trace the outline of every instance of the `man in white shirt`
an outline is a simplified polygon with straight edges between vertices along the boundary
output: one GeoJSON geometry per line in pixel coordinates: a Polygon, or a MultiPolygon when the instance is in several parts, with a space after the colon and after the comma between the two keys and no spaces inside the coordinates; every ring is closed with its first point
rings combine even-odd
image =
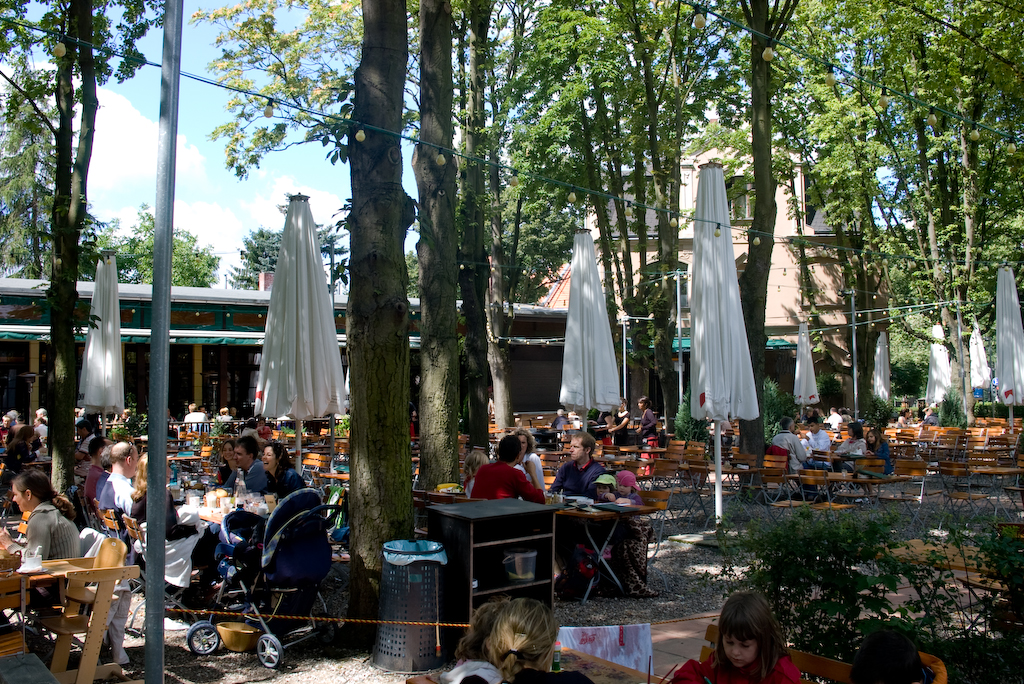
{"type": "MultiPolygon", "coordinates": [[[[110,452],[111,472],[98,498],[101,509],[114,509],[121,515],[130,515],[133,502],[131,496],[134,489],[130,480],[136,475],[139,455],[135,447],[127,442],[119,442],[112,447],[110,452]]],[[[131,591],[125,582],[118,585],[108,618],[107,639],[110,645],[113,659],[118,665],[125,665],[130,661],[123,647],[124,631],[130,609],[131,591]]],[[[129,554],[125,564],[134,563],[134,554],[131,540],[126,533],[121,538],[128,544],[129,554]]]]}
{"type": "Polygon", "coordinates": [[[832,431],[838,431],[839,427],[843,422],[842,416],[834,406],[830,410],[830,415],[825,421],[829,426],[832,431]]]}
{"type": "Polygon", "coordinates": [[[832,440],[830,434],[822,429],[817,417],[812,416],[808,420],[808,430],[806,438],[812,450],[825,451],[830,451],[832,440]]]}

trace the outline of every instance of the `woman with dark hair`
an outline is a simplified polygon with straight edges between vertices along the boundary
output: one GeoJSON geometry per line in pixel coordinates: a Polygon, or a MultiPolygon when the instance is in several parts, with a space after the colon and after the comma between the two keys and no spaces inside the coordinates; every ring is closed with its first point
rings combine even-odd
{"type": "Polygon", "coordinates": [[[882,432],[877,428],[871,428],[865,439],[866,449],[865,454],[880,459],[884,460],[884,474],[889,475],[893,473],[894,468],[890,458],[890,449],[886,438],[882,432]]]}
{"type": "Polygon", "coordinates": [[[6,529],[0,529],[0,544],[11,553],[25,550],[38,551],[42,560],[73,558],[80,556],[79,532],[73,521],[75,514],[74,507],[68,499],[54,491],[48,477],[39,470],[30,469],[15,476],[12,487],[12,498],[22,511],[30,513],[27,525],[25,544],[16,544],[6,529]]]}
{"type": "Polygon", "coordinates": [[[237,460],[234,452],[235,444],[234,440],[228,439],[223,442],[220,447],[220,453],[223,463],[219,466],[217,474],[218,484],[223,485],[228,479],[237,469],[237,460]]]}
{"type": "Polygon", "coordinates": [[[306,486],[292,466],[292,456],[281,442],[270,442],[264,448],[262,458],[268,481],[268,491],[276,495],[278,502],[289,494],[306,486]]]}
{"type": "Polygon", "coordinates": [[[7,471],[16,474],[21,472],[23,464],[36,460],[35,452],[41,445],[32,425],[22,424],[15,429],[13,438],[9,442],[7,449],[3,456],[7,471]]]}
{"type": "Polygon", "coordinates": [[[612,418],[609,422],[608,434],[611,435],[613,444],[617,446],[624,446],[629,444],[628,433],[628,427],[630,420],[630,414],[627,400],[621,397],[619,409],[613,414],[612,418]]]}
{"type": "Polygon", "coordinates": [[[642,396],[638,401],[638,406],[642,413],[640,427],[636,429],[640,436],[641,446],[658,447],[657,420],[651,408],[652,404],[650,398],[646,396],[642,396]]]}

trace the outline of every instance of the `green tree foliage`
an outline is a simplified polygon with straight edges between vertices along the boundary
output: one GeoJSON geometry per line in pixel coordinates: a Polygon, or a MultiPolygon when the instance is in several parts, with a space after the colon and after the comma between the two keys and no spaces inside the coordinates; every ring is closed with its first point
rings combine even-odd
{"type": "Polygon", "coordinates": [[[407,252],[405,257],[409,280],[407,287],[407,295],[410,299],[419,297],[419,287],[418,283],[419,267],[417,253],[411,250],[407,252]]]}
{"type": "Polygon", "coordinates": [[[16,92],[9,89],[4,94],[4,105],[22,109],[17,120],[5,119],[0,122],[0,273],[31,278],[42,278],[48,271],[49,241],[48,237],[54,172],[53,137],[45,127],[41,127],[33,117],[31,109],[16,92]]]}
{"type": "MultiPolygon", "coordinates": [[[[258,281],[260,272],[273,273],[276,267],[283,229],[274,231],[260,226],[243,238],[243,247],[240,251],[242,265],[230,267],[229,283],[233,289],[258,290],[258,281]]],[[[333,277],[334,282],[348,283],[347,260],[348,248],[338,241],[339,230],[337,226],[318,226],[317,230],[321,253],[329,265],[330,253],[333,245],[335,259],[333,277]]]]}
{"type": "Polygon", "coordinates": [[[214,129],[213,138],[225,141],[226,165],[242,178],[259,165],[265,155],[301,142],[319,142],[326,150],[326,157],[332,164],[348,159],[345,121],[351,114],[352,74],[359,57],[362,23],[358,3],[303,0],[296,2],[277,0],[253,0],[212,10],[198,10],[192,16],[192,22],[214,25],[222,31],[215,43],[222,55],[210,63],[210,69],[219,75],[220,82],[232,87],[260,93],[260,98],[239,94],[226,105],[234,118],[214,129]],[[278,101],[292,106],[275,108],[272,119],[265,118],[264,110],[278,101]]]}
{"type": "MultiPolygon", "coordinates": [[[[126,236],[117,236],[119,222],[115,220],[108,228],[100,231],[97,238],[97,249],[111,249],[116,252],[119,283],[153,284],[153,255],[155,232],[155,218],[148,205],[143,204],[139,209],[137,222],[126,236]]],[[[178,227],[173,234],[171,286],[210,287],[217,281],[216,273],[221,259],[214,255],[211,247],[198,247],[198,237],[178,227]]],[[[91,280],[95,278],[95,261],[82,264],[82,280],[91,280]]]]}

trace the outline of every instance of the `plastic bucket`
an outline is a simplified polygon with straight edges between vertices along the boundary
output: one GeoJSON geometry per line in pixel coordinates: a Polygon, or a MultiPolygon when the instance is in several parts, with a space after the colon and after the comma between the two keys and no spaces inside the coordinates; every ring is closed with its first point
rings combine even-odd
{"type": "Polygon", "coordinates": [[[537,550],[522,548],[510,548],[504,550],[504,565],[509,581],[515,583],[534,581],[535,577],[537,550]]]}

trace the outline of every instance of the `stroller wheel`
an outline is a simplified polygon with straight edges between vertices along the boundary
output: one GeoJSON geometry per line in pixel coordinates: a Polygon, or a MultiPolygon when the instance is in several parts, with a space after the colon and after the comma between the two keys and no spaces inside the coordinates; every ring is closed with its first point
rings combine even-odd
{"type": "Polygon", "coordinates": [[[283,658],[283,648],[279,639],[275,636],[271,634],[263,634],[258,639],[256,648],[258,658],[263,666],[271,669],[275,669],[279,667],[283,658]]]}
{"type": "Polygon", "coordinates": [[[220,644],[220,636],[213,624],[208,621],[205,620],[194,623],[189,629],[186,637],[186,642],[190,650],[197,655],[208,655],[216,651],[220,644]]]}

